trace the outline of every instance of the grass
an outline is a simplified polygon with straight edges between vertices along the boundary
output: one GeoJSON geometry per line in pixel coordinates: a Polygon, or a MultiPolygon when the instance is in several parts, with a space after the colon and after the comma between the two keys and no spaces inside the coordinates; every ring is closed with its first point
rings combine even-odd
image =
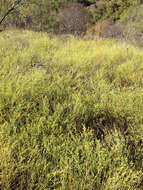
{"type": "Polygon", "coordinates": [[[61,190],[142,190],[143,188],[143,81],[143,55],[142,50],[125,43],[120,43],[113,40],[91,39],[77,39],[71,36],[63,37],[51,37],[44,33],[36,33],[29,31],[12,30],[0,33],[0,190],[50,190],[54,189],[61,190]]]}

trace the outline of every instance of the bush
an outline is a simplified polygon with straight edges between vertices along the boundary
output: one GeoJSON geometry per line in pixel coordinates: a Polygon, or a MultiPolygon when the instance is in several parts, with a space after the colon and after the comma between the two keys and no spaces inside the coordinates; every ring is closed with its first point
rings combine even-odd
{"type": "MultiPolygon", "coordinates": [[[[45,1],[27,1],[25,0],[15,11],[11,12],[8,16],[3,24],[4,25],[7,27],[14,27],[21,28],[32,29],[38,31],[57,32],[58,28],[58,24],[57,13],[59,8],[61,4],[61,2],[45,1]]],[[[8,9],[10,9],[12,5],[12,1],[7,1],[7,0],[4,2],[5,1],[0,2],[0,17],[1,17],[6,13],[8,9]]]]}
{"type": "Polygon", "coordinates": [[[86,34],[90,36],[95,36],[95,35],[100,37],[107,38],[121,38],[123,34],[123,28],[122,30],[123,26],[120,24],[116,24],[111,22],[105,21],[101,22],[99,22],[95,25],[92,26],[88,29],[86,34]]]}
{"type": "MultiPolygon", "coordinates": [[[[29,2],[25,1],[24,2],[21,6],[10,14],[7,18],[3,24],[4,25],[8,27],[16,27],[21,28],[32,29],[38,31],[45,31],[49,32],[58,33],[59,29],[59,18],[61,22],[62,20],[63,28],[61,26],[61,32],[71,33],[75,33],[74,30],[77,33],[84,33],[86,29],[86,25],[88,21],[87,16],[87,12],[81,4],[75,3],[69,3],[73,1],[71,0],[72,1],[67,0],[63,2],[61,1],[42,1],[42,2],[37,0],[36,2],[32,1],[29,2]],[[69,24],[66,22],[68,21],[72,22],[69,24]],[[62,9],[61,11],[61,7],[65,7],[62,9]],[[67,17],[67,21],[65,18],[63,17],[67,17]],[[67,11],[71,11],[71,13],[69,12],[67,11]],[[74,25],[75,22],[75,27],[74,25]],[[76,30],[77,27],[77,32],[76,30]]],[[[4,3],[4,1],[0,2],[0,18],[6,13],[8,9],[10,9],[12,5],[11,1],[6,0],[4,3]]]]}
{"type": "Polygon", "coordinates": [[[143,42],[142,44],[143,38],[143,5],[139,5],[137,6],[131,7],[127,10],[121,15],[119,23],[123,25],[124,27],[124,38],[129,41],[136,44],[136,45],[143,46],[143,42]]]}
{"type": "Polygon", "coordinates": [[[85,9],[81,4],[73,3],[68,3],[60,10],[59,19],[61,24],[60,29],[60,33],[65,34],[70,34],[81,35],[85,34],[86,30],[87,30],[88,18],[88,13],[85,9]]]}
{"type": "Polygon", "coordinates": [[[94,4],[88,7],[88,9],[90,17],[89,21],[91,24],[95,24],[97,22],[102,19],[102,18],[105,13],[106,9],[106,5],[104,1],[97,1],[96,4],[94,4]]]}
{"type": "MultiPolygon", "coordinates": [[[[88,8],[90,13],[90,22],[93,24],[100,20],[107,20],[114,21],[114,22],[120,19],[120,15],[129,8],[129,7],[138,2],[138,0],[133,1],[127,0],[107,0],[97,0],[96,3],[88,8]]],[[[141,3],[140,1],[139,3],[141,3]]]]}

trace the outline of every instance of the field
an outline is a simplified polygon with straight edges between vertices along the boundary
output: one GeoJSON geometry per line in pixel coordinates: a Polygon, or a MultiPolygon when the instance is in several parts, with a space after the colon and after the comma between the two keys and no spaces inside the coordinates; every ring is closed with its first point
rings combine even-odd
{"type": "Polygon", "coordinates": [[[121,41],[116,41],[112,39],[89,39],[85,38],[79,39],[72,36],[57,37],[42,33],[20,30],[0,32],[0,190],[112,190],[143,190],[143,50],[121,41]]]}

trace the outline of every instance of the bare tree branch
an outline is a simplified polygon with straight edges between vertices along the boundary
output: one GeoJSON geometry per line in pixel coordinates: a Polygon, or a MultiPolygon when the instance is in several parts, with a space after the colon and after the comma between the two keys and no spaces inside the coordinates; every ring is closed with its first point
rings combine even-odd
{"type": "Polygon", "coordinates": [[[11,8],[7,10],[7,11],[0,20],[0,25],[1,25],[9,14],[13,11],[17,9],[18,6],[19,8],[20,3],[24,0],[18,0],[14,1],[14,2],[11,8]]]}

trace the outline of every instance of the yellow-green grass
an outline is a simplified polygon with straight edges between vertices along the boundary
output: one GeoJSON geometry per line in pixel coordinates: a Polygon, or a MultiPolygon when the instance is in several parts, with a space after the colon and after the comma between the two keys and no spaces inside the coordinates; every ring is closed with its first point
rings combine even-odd
{"type": "Polygon", "coordinates": [[[50,190],[54,189],[63,190],[143,190],[143,118],[143,51],[125,43],[120,43],[113,40],[91,39],[77,39],[72,36],[54,37],[44,33],[37,33],[29,31],[12,30],[0,33],[0,190],[50,190]]]}

